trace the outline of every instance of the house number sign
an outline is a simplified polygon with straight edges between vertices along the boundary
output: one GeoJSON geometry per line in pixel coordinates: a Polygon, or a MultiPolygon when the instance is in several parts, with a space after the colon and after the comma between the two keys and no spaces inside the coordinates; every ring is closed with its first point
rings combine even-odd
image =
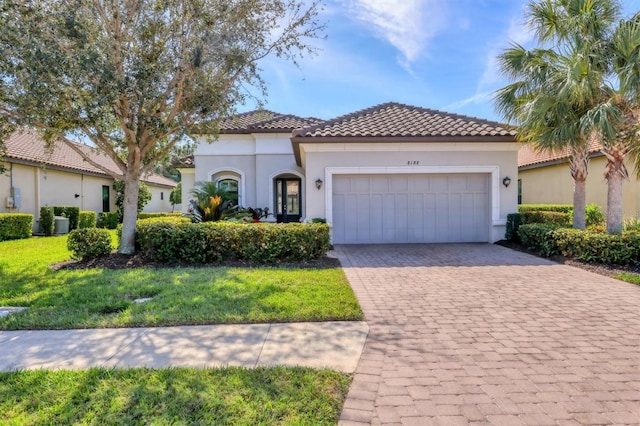
{"type": "Polygon", "coordinates": [[[407,165],[410,166],[415,166],[419,165],[419,161],[413,160],[409,160],[411,161],[407,161],[407,165]]]}

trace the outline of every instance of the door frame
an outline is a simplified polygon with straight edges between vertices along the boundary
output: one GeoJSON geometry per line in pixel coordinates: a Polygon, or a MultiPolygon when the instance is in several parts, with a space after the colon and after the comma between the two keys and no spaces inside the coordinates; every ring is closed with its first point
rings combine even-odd
{"type": "MultiPolygon", "coordinates": [[[[274,196],[273,200],[274,204],[274,216],[277,222],[281,223],[294,222],[299,222],[302,217],[303,201],[303,193],[302,178],[296,176],[281,175],[273,178],[273,190],[274,196]],[[299,213],[294,215],[286,214],[284,211],[283,214],[278,214],[278,182],[282,182],[283,192],[283,197],[285,200],[287,195],[286,190],[286,186],[287,182],[297,182],[298,186],[298,207],[299,213]]],[[[286,210],[286,200],[284,207],[286,210]]]]}

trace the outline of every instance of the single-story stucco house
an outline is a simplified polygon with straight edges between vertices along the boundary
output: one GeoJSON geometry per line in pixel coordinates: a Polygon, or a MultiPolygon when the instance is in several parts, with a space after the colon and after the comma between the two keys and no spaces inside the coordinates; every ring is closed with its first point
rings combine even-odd
{"type": "MultiPolygon", "coordinates": [[[[87,162],[77,153],[62,142],[57,142],[52,150],[47,150],[44,142],[36,132],[26,130],[13,133],[5,142],[6,152],[1,161],[8,171],[4,174],[0,174],[0,212],[15,213],[19,212],[33,214],[36,221],[39,217],[40,206],[76,206],[83,210],[102,212],[115,211],[115,192],[112,187],[113,178],[87,162]]],[[[154,212],[165,212],[173,210],[168,196],[177,183],[172,180],[156,174],[152,174],[143,178],[153,196],[143,211],[154,212]]],[[[89,146],[78,144],[95,161],[111,170],[118,170],[116,164],[108,156],[96,152],[89,146]]]]}
{"type": "Polygon", "coordinates": [[[494,242],[504,237],[506,215],[517,210],[517,185],[507,185],[517,178],[517,145],[514,130],[495,122],[423,108],[394,103],[386,103],[329,120],[299,117],[262,110],[240,114],[221,123],[219,138],[208,144],[202,136],[193,156],[182,163],[183,210],[187,209],[191,191],[197,182],[214,180],[222,187],[237,192],[239,203],[246,207],[268,207],[277,221],[310,221],[314,218],[324,218],[331,225],[333,243],[494,242]]]}
{"type": "MultiPolygon", "coordinates": [[[[554,152],[537,152],[529,145],[523,145],[520,149],[518,155],[518,192],[520,204],[573,204],[573,197],[574,183],[569,171],[569,150],[554,152]]],[[[596,142],[592,142],[589,149],[590,157],[586,187],[586,204],[594,203],[600,206],[606,212],[607,200],[607,183],[604,177],[604,173],[607,162],[606,158],[601,152],[601,145],[596,142]]],[[[623,213],[625,217],[640,218],[640,182],[635,175],[633,163],[627,162],[626,164],[631,178],[623,183],[623,213]]]]}

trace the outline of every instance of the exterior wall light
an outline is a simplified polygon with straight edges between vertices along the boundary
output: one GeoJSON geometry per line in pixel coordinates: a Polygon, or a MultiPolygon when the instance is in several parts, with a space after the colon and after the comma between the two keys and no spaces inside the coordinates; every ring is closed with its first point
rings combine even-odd
{"type": "Polygon", "coordinates": [[[511,181],[511,179],[507,176],[503,178],[502,182],[505,187],[508,187],[510,185],[511,181]]]}
{"type": "Polygon", "coordinates": [[[320,190],[322,186],[323,182],[322,179],[318,178],[315,182],[315,185],[318,190],[320,190]]]}

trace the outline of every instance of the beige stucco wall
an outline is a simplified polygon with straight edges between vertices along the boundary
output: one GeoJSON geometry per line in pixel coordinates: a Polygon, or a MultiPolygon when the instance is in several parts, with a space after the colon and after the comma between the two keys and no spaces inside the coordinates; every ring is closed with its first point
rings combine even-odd
{"type": "Polygon", "coordinates": [[[488,173],[493,173],[491,186],[492,198],[495,202],[495,211],[492,211],[492,223],[490,234],[493,242],[503,238],[507,214],[517,210],[517,187],[516,183],[517,169],[517,144],[513,143],[445,143],[431,144],[425,143],[399,144],[395,143],[355,144],[301,144],[301,156],[304,163],[306,175],[306,218],[323,217],[331,220],[331,212],[328,208],[331,191],[327,186],[332,178],[328,173],[334,169],[343,168],[362,168],[363,173],[399,174],[404,173],[456,173],[473,172],[482,168],[490,168],[494,172],[482,171],[488,173]],[[509,176],[513,183],[507,189],[500,183],[505,176],[509,176]],[[320,177],[325,183],[321,191],[316,189],[315,182],[320,177]]]}
{"type": "MultiPolygon", "coordinates": [[[[572,204],[574,184],[569,171],[568,162],[554,165],[523,170],[519,170],[519,178],[522,182],[522,203],[527,204],[549,203],[554,204],[572,204]]],[[[603,176],[607,160],[603,157],[594,157],[589,164],[589,173],[586,186],[586,204],[595,203],[599,205],[606,211],[607,199],[607,183],[603,176]]],[[[625,217],[640,217],[640,183],[637,178],[633,177],[623,185],[623,211],[625,217]]],[[[633,167],[628,165],[629,173],[633,176],[633,167]]]]}
{"type": "MultiPolygon", "coordinates": [[[[9,170],[6,174],[0,176],[0,212],[18,212],[34,214],[34,222],[38,219],[40,206],[75,206],[83,210],[102,212],[102,186],[108,186],[110,191],[110,211],[115,211],[115,193],[111,187],[113,180],[109,178],[18,164],[6,164],[9,170]],[[13,181],[13,186],[21,190],[21,207],[12,209],[6,207],[6,199],[11,193],[11,181],[13,181]]],[[[148,212],[171,211],[171,206],[169,199],[170,188],[161,187],[149,184],[148,186],[152,194],[152,199],[143,210],[148,212]],[[161,197],[161,192],[165,194],[161,197]]]]}
{"type": "Polygon", "coordinates": [[[269,207],[270,211],[274,211],[274,178],[280,175],[298,176],[304,181],[304,173],[302,168],[297,166],[294,158],[290,140],[290,134],[280,133],[266,134],[238,135],[220,135],[219,139],[213,142],[208,142],[203,138],[198,139],[198,146],[194,153],[195,170],[191,169],[182,169],[183,177],[183,212],[188,208],[188,202],[192,188],[198,182],[211,180],[224,175],[235,176],[240,176],[239,195],[239,204],[248,207],[269,207]]]}

